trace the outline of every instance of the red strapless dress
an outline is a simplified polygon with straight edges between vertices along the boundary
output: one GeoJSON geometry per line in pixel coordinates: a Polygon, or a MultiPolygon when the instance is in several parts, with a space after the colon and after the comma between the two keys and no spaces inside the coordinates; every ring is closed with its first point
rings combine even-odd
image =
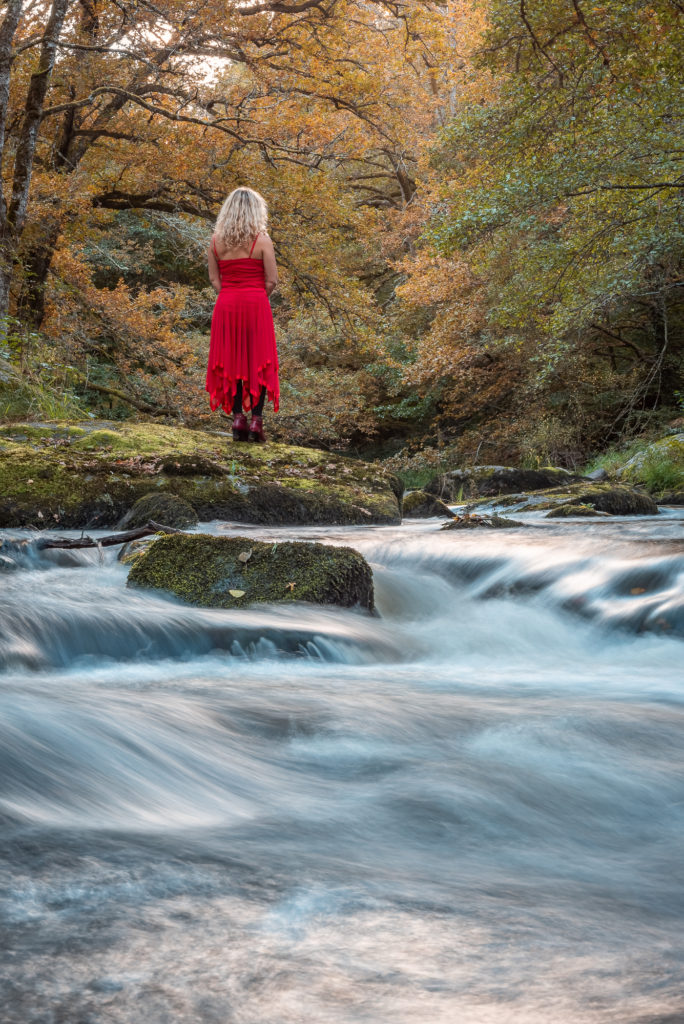
{"type": "Polygon", "coordinates": [[[231,416],[238,379],[243,381],[243,407],[247,412],[259,400],[262,387],[266,387],[268,400],[272,402],[275,412],[279,407],[278,357],[272,312],[265,288],[265,277],[263,260],[251,257],[220,260],[213,245],[221,279],[221,285],[212,316],[206,388],[209,394],[211,410],[216,410],[220,406],[231,416]]]}

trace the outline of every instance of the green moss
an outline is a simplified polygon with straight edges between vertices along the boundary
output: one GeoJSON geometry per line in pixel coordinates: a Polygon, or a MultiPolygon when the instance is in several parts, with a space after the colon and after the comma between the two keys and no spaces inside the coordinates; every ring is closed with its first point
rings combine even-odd
{"type": "Polygon", "coordinates": [[[292,446],[235,444],[218,434],[153,424],[99,424],[44,426],[16,425],[0,434],[0,526],[112,526],[141,496],[156,490],[174,493],[189,503],[203,520],[218,518],[260,523],[398,523],[399,513],[392,474],[383,474],[367,464],[320,451],[292,446]]]}
{"type": "Polygon", "coordinates": [[[509,518],[501,517],[495,514],[486,516],[480,515],[473,515],[469,513],[465,513],[456,517],[441,527],[442,530],[459,530],[479,528],[493,529],[510,528],[521,528],[526,526],[527,524],[509,518]]]}
{"type": "Polygon", "coordinates": [[[373,587],[371,569],[361,555],[350,548],[300,542],[264,543],[248,538],[219,538],[200,534],[190,535],[177,534],[159,538],[134,564],[128,579],[128,586],[159,589],[169,592],[192,604],[207,607],[236,608],[259,602],[283,602],[304,601],[350,607],[358,604],[370,610],[373,606],[373,587]]]}
{"type": "Polygon", "coordinates": [[[86,433],[85,428],[67,424],[47,424],[19,423],[0,425],[0,437],[20,442],[43,443],[53,440],[71,439],[80,437],[86,433]]]}
{"type": "Polygon", "coordinates": [[[546,518],[590,517],[595,517],[601,515],[595,508],[586,504],[570,503],[561,505],[551,509],[547,514],[546,518]]]}

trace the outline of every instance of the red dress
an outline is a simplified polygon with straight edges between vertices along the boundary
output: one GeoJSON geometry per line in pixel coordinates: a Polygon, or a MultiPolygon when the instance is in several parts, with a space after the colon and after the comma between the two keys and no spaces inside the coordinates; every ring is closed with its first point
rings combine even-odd
{"type": "Polygon", "coordinates": [[[265,287],[265,276],[263,260],[251,258],[255,237],[249,257],[219,260],[214,242],[213,244],[222,284],[212,315],[206,389],[209,393],[211,410],[216,410],[220,405],[230,416],[238,380],[243,380],[243,408],[248,411],[259,399],[262,387],[266,387],[268,400],[272,402],[276,412],[279,407],[278,357],[272,312],[265,287]]]}

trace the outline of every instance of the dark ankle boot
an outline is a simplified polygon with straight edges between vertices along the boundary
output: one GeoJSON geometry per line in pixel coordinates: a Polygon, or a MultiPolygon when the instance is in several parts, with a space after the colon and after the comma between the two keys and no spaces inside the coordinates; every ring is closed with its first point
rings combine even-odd
{"type": "Polygon", "coordinates": [[[263,421],[261,416],[253,415],[249,427],[249,441],[262,443],[265,442],[265,436],[263,430],[263,421]]]}
{"type": "Polygon", "coordinates": [[[248,441],[248,429],[246,416],[241,412],[236,414],[232,425],[232,435],[234,441],[248,441]]]}

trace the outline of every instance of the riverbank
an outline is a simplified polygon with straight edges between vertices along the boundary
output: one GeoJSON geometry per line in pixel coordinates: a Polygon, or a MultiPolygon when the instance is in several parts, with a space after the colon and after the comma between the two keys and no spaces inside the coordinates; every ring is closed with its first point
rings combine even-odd
{"type": "Polygon", "coordinates": [[[148,494],[174,494],[190,505],[200,520],[219,518],[246,523],[392,524],[400,521],[401,482],[380,466],[314,449],[271,443],[265,445],[234,443],[228,434],[146,423],[96,422],[59,424],[31,423],[0,426],[0,528],[21,526],[70,528],[115,526],[137,501],[148,494]]]}

